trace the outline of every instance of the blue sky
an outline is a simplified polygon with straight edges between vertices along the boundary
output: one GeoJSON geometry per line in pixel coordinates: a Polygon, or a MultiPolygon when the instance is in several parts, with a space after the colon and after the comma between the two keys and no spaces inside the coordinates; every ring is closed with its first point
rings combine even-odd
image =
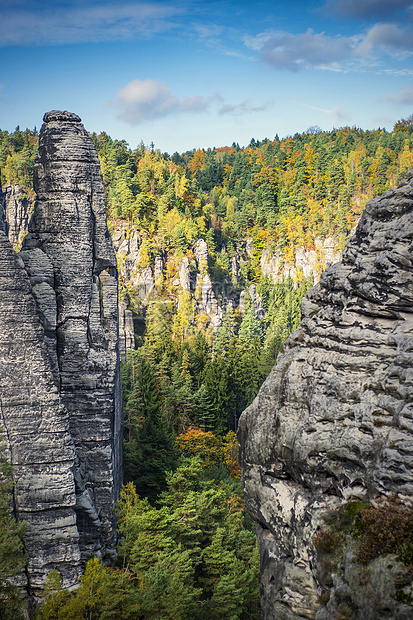
{"type": "Polygon", "coordinates": [[[15,127],[40,127],[44,112],[51,109],[67,109],[80,115],[87,130],[106,133],[117,139],[125,139],[133,149],[142,141],[169,152],[228,145],[234,141],[244,146],[254,139],[282,137],[316,126],[326,130],[347,125],[370,129],[381,127],[391,130],[396,121],[413,113],[413,0],[316,0],[312,1],[174,0],[136,2],[129,0],[0,0],[0,128],[13,131],[15,127]]]}

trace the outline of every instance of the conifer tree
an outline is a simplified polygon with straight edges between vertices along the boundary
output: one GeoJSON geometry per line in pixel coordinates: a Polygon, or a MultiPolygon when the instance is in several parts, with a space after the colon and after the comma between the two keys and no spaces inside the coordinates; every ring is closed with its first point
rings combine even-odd
{"type": "Polygon", "coordinates": [[[22,598],[19,589],[11,583],[12,578],[21,572],[26,562],[26,558],[23,551],[22,537],[25,529],[25,522],[17,523],[14,518],[10,506],[10,492],[13,486],[12,473],[12,468],[3,455],[4,448],[0,444],[0,619],[5,620],[16,620],[22,616],[22,598]]]}
{"type": "Polygon", "coordinates": [[[132,394],[136,408],[133,415],[138,422],[131,442],[125,439],[125,482],[134,481],[140,496],[147,497],[153,502],[164,487],[166,471],[174,468],[176,461],[176,452],[173,431],[162,413],[158,382],[151,364],[141,355],[135,368],[135,384],[132,394]]]}

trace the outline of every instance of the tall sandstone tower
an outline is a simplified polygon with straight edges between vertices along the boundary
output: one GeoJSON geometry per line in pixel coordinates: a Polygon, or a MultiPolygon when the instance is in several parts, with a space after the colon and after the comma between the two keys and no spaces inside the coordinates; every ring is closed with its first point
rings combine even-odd
{"type": "Polygon", "coordinates": [[[114,549],[114,504],[118,497],[122,480],[122,403],[118,343],[118,300],[116,259],[106,222],[104,188],[97,153],[78,116],[68,112],[52,111],[45,114],[34,171],[34,187],[37,197],[28,232],[18,256],[12,249],[4,233],[0,229],[0,427],[15,474],[15,506],[17,517],[27,521],[26,546],[29,558],[27,574],[29,592],[40,591],[50,570],[55,567],[62,576],[64,586],[74,585],[80,572],[82,561],[92,554],[103,556],[114,549]]]}

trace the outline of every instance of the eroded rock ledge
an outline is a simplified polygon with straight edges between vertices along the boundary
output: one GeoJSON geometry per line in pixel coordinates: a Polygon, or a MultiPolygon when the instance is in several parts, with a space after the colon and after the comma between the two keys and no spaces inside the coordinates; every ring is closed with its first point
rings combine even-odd
{"type": "MultiPolygon", "coordinates": [[[[251,406],[244,413],[238,425],[244,487],[248,509],[257,522],[261,561],[262,617],[266,620],[313,618],[335,618],[334,602],[344,590],[349,601],[350,618],[366,618],[349,579],[351,566],[332,578],[330,604],[322,605],[313,539],[326,511],[350,500],[369,500],[395,492],[407,504],[413,494],[413,171],[398,186],[368,203],[355,233],[344,251],[343,262],[331,266],[303,301],[301,325],[286,342],[275,366],[251,406]]],[[[384,618],[389,610],[394,618],[411,618],[412,607],[392,598],[382,607],[388,611],[372,611],[371,618],[384,618]]]]}
{"type": "Polygon", "coordinates": [[[34,188],[37,196],[27,235],[19,255],[14,252],[4,233],[0,231],[0,282],[2,297],[0,304],[0,421],[16,476],[15,503],[17,516],[28,521],[29,526],[25,542],[30,558],[28,570],[29,590],[35,593],[41,589],[51,568],[58,568],[67,587],[76,583],[82,560],[93,554],[102,556],[114,548],[114,503],[118,497],[122,478],[122,399],[119,368],[116,258],[106,223],[104,187],[96,151],[78,116],[68,112],[52,111],[44,115],[34,173],[34,188]]]}

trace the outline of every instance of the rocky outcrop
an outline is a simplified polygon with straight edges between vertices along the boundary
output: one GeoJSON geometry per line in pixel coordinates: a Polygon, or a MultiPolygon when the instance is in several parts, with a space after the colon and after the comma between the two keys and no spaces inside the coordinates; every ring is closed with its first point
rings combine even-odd
{"type": "Polygon", "coordinates": [[[28,224],[32,208],[32,204],[22,189],[17,185],[8,185],[3,186],[3,196],[2,194],[3,209],[4,227],[5,233],[13,247],[17,250],[21,245],[22,241],[28,229],[28,224]]]}
{"type": "Polygon", "coordinates": [[[129,308],[126,300],[121,300],[119,304],[119,347],[120,359],[125,362],[126,358],[126,351],[135,349],[135,339],[134,332],[133,313],[129,308]]]}
{"type": "Polygon", "coordinates": [[[261,320],[264,318],[265,313],[263,308],[262,301],[261,297],[258,295],[255,284],[251,284],[248,288],[248,292],[246,291],[242,291],[240,296],[239,305],[239,310],[242,317],[245,313],[245,301],[248,293],[251,301],[252,306],[258,319],[261,320]]]}
{"type": "Polygon", "coordinates": [[[40,589],[50,568],[57,567],[67,585],[73,585],[80,570],[80,562],[93,554],[101,556],[114,548],[114,502],[118,499],[122,477],[122,399],[119,368],[117,274],[115,254],[106,224],[104,188],[96,151],[78,116],[67,112],[52,111],[45,115],[35,164],[34,185],[37,197],[28,232],[19,255],[14,254],[3,234],[1,258],[5,262],[2,275],[11,272],[11,276],[0,278],[3,292],[0,311],[10,315],[7,321],[2,320],[1,391],[2,424],[16,475],[16,509],[18,517],[27,519],[26,514],[36,511],[34,527],[28,530],[26,544],[31,562],[41,562],[36,572],[28,563],[29,588],[40,589]],[[12,397],[8,379],[17,393],[12,397]]]}
{"type": "Polygon", "coordinates": [[[341,261],[342,253],[338,247],[337,239],[333,237],[328,237],[325,239],[316,238],[314,248],[309,250],[303,247],[297,247],[295,253],[293,261],[289,262],[282,252],[278,251],[272,254],[265,248],[261,257],[261,273],[272,278],[274,282],[278,281],[283,278],[291,277],[296,281],[302,277],[308,278],[312,274],[317,282],[321,273],[331,265],[341,261]]]}
{"type": "Polygon", "coordinates": [[[196,258],[198,270],[202,276],[206,271],[208,266],[208,248],[207,244],[203,239],[199,239],[196,243],[194,249],[194,253],[196,258]]]}
{"type": "Polygon", "coordinates": [[[189,263],[189,259],[185,256],[182,260],[179,266],[179,275],[180,285],[183,290],[191,291],[191,289],[189,263]]]}
{"type": "MultiPolygon", "coordinates": [[[[259,320],[264,320],[264,313],[262,301],[257,293],[255,284],[242,288],[248,261],[255,256],[253,238],[238,241],[236,255],[230,259],[228,272],[215,278],[209,264],[208,245],[204,239],[198,239],[186,256],[176,256],[171,250],[164,250],[161,256],[149,257],[146,251],[141,248],[141,241],[137,232],[130,224],[122,223],[114,231],[112,235],[117,256],[120,276],[130,293],[128,311],[132,311],[135,318],[144,323],[147,305],[159,294],[159,287],[164,286],[178,306],[180,291],[188,291],[193,297],[196,304],[196,312],[203,317],[204,324],[210,326],[215,333],[222,324],[222,320],[228,306],[239,311],[240,316],[244,316],[246,301],[252,305],[259,320]]],[[[338,240],[331,237],[324,240],[316,239],[314,249],[310,250],[300,247],[295,248],[294,256],[290,263],[282,251],[271,252],[267,249],[263,250],[260,261],[261,275],[270,277],[275,282],[290,277],[297,283],[312,275],[317,282],[322,270],[341,259],[342,254],[337,246],[338,240]]],[[[134,340],[122,332],[126,349],[134,340]]],[[[122,331],[126,324],[123,320],[123,311],[120,310],[122,331]]],[[[122,360],[124,355],[122,348],[122,360]]]]}
{"type": "Polygon", "coordinates": [[[0,230],[0,280],[1,290],[0,317],[0,427],[6,448],[6,454],[14,468],[14,507],[19,519],[25,519],[27,526],[25,545],[28,556],[27,585],[30,591],[37,591],[43,587],[45,577],[53,567],[63,575],[63,586],[74,585],[80,573],[79,533],[76,525],[74,464],[75,456],[74,444],[69,428],[69,420],[67,411],[62,404],[52,374],[43,338],[43,329],[40,322],[27,273],[21,260],[12,248],[4,232],[0,230]]]}
{"type": "MultiPolygon", "coordinates": [[[[368,596],[350,546],[345,552],[342,567],[327,578],[321,574],[313,539],[326,513],[351,500],[371,501],[380,496],[389,497],[396,492],[403,503],[413,500],[413,414],[413,172],[409,172],[402,184],[368,203],[355,233],[344,251],[342,263],[331,266],[303,301],[301,325],[286,342],[276,364],[253,403],[242,415],[239,426],[239,437],[245,495],[249,512],[256,521],[261,558],[262,617],[266,620],[328,619],[342,617],[345,598],[348,619],[383,618],[411,618],[411,606],[400,600],[378,590],[380,570],[394,570],[394,563],[380,558],[368,568],[370,590],[376,582],[375,598],[382,597],[375,608],[368,596]],[[328,590],[329,602],[324,602],[317,596],[328,590]]],[[[395,588],[390,571],[388,581],[395,588]]]]}

